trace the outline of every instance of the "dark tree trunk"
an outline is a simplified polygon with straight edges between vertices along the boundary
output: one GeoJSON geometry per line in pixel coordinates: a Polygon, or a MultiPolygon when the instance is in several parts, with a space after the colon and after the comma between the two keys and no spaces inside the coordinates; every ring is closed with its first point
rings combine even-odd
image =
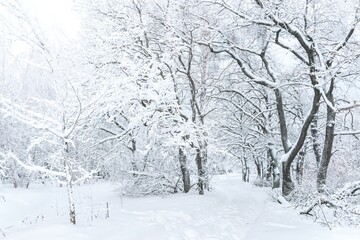
{"type": "MultiPolygon", "coordinates": [[[[204,125],[204,116],[202,115],[200,107],[197,101],[197,93],[198,91],[196,87],[195,81],[192,76],[191,71],[191,67],[193,56],[192,48],[189,48],[189,52],[187,66],[183,63],[181,56],[179,58],[180,62],[183,66],[187,76],[189,83],[191,96],[190,103],[192,113],[191,120],[194,124],[194,125],[198,125],[200,120],[200,125],[204,125]]],[[[196,147],[196,158],[195,158],[198,170],[198,184],[199,194],[202,195],[204,194],[204,189],[208,187],[208,182],[205,164],[207,160],[207,151],[206,153],[207,143],[203,138],[205,135],[201,136],[197,136],[199,146],[196,147]]]]}
{"type": "Polygon", "coordinates": [[[273,170],[272,163],[270,159],[267,164],[266,173],[266,181],[271,181],[273,170]]]}
{"type": "Polygon", "coordinates": [[[204,193],[204,182],[205,174],[203,166],[203,157],[200,149],[197,149],[196,160],[195,158],[196,162],[198,171],[198,190],[200,195],[203,195],[204,193]]]}
{"type": "Polygon", "coordinates": [[[257,178],[262,179],[263,177],[262,165],[260,161],[259,160],[255,160],[255,162],[257,173],[257,178]]]}
{"type": "Polygon", "coordinates": [[[311,129],[312,143],[313,151],[315,156],[317,167],[318,168],[319,168],[321,159],[321,152],[319,140],[318,125],[318,116],[317,113],[314,117],[310,127],[311,129]]]}
{"type": "Polygon", "coordinates": [[[267,154],[270,159],[270,168],[271,170],[269,180],[270,180],[272,174],[272,188],[280,188],[280,173],[278,161],[275,155],[274,150],[270,147],[268,147],[267,154]]]}
{"type": "MultiPolygon", "coordinates": [[[[211,46],[207,45],[213,53],[220,53],[224,52],[230,55],[237,63],[246,77],[264,86],[269,87],[274,90],[276,101],[276,105],[278,116],[282,143],[285,155],[284,156],[284,162],[282,163],[283,177],[283,183],[282,194],[285,196],[289,195],[294,189],[294,184],[291,178],[291,165],[303,145],[306,138],[308,129],[315,114],[318,112],[321,95],[320,91],[315,86],[318,86],[317,75],[317,71],[315,61],[317,55],[313,44],[309,44],[304,40],[302,35],[297,31],[288,28],[289,25],[279,21],[270,13],[266,16],[281,28],[285,30],[297,40],[305,51],[308,58],[309,66],[309,75],[312,86],[314,86],[314,95],[310,111],[303,124],[299,133],[299,135],[294,145],[290,145],[288,134],[288,128],[286,120],[284,105],[280,88],[275,88],[266,82],[256,79],[256,74],[244,66],[244,64],[241,59],[236,57],[234,53],[228,50],[215,51],[211,46]]],[[[276,78],[271,69],[268,62],[265,57],[266,47],[260,55],[270,78],[276,83],[277,82],[276,78]]],[[[261,8],[263,8],[262,4],[258,3],[261,8]]]]}
{"type": "Polygon", "coordinates": [[[283,181],[282,188],[282,192],[284,196],[288,196],[294,189],[295,187],[291,177],[291,163],[289,162],[284,162],[282,163],[283,181]]]}
{"type": "Polygon", "coordinates": [[[136,150],[136,142],[133,138],[131,141],[131,145],[130,149],[132,153],[132,156],[131,163],[133,171],[138,171],[138,168],[136,164],[135,154],[136,150]]]}
{"type": "MultiPolygon", "coordinates": [[[[327,120],[325,138],[323,150],[321,160],[317,177],[317,190],[319,193],[323,193],[325,191],[327,174],[329,164],[331,159],[334,136],[334,132],[336,112],[335,113],[334,109],[329,106],[327,106],[327,120]]],[[[332,79],[331,82],[329,90],[326,95],[327,98],[334,107],[334,99],[333,95],[334,85],[334,79],[332,79]]]]}
{"type": "MultiPolygon", "coordinates": [[[[312,104],[310,111],[303,124],[298,138],[294,145],[287,152],[285,146],[284,148],[287,155],[286,160],[283,164],[283,185],[282,192],[284,196],[289,195],[294,189],[294,184],[291,178],[291,165],[299,151],[300,151],[303,145],[307,135],[307,132],[313,119],[315,115],[318,111],[321,97],[321,93],[318,88],[314,88],[314,94],[312,104]]],[[[311,83],[315,87],[318,83],[316,76],[315,58],[316,54],[315,55],[315,51],[312,47],[307,49],[306,49],[309,60],[310,64],[311,62],[310,68],[310,72],[309,70],[311,83]]]]}
{"type": "MultiPolygon", "coordinates": [[[[201,146],[203,157],[203,161],[204,179],[204,186],[207,191],[211,190],[210,189],[210,183],[209,174],[207,166],[208,155],[207,146],[207,142],[205,139],[204,142],[201,146]]],[[[206,138],[206,135],[205,136],[206,138]]]]}
{"type": "Polygon", "coordinates": [[[257,178],[262,179],[266,177],[264,168],[264,164],[261,160],[257,159],[255,161],[256,170],[257,178]]]}
{"type": "Polygon", "coordinates": [[[306,150],[305,148],[299,152],[297,159],[295,171],[296,171],[296,176],[297,184],[300,185],[302,184],[302,182],[304,171],[304,166],[306,150]]]}
{"type": "Polygon", "coordinates": [[[249,182],[249,172],[250,174],[249,168],[247,164],[247,158],[244,156],[242,163],[242,180],[245,182],[249,182]]]}
{"type": "Polygon", "coordinates": [[[187,167],[187,158],[185,153],[181,146],[180,148],[179,146],[179,159],[182,176],[183,184],[183,190],[185,193],[189,192],[189,191],[191,187],[190,176],[189,171],[187,167]]]}
{"type": "Polygon", "coordinates": [[[280,188],[280,171],[278,165],[277,167],[273,169],[273,182],[272,187],[273,189],[278,188],[280,188]]]}
{"type": "Polygon", "coordinates": [[[249,182],[249,175],[250,171],[249,170],[249,166],[248,168],[247,166],[243,168],[242,171],[242,178],[244,182],[249,182]]]}

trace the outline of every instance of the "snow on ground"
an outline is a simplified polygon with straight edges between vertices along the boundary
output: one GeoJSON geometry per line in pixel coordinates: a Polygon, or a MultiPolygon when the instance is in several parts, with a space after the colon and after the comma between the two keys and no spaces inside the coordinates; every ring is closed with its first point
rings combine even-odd
{"type": "Polygon", "coordinates": [[[29,239],[44,240],[62,240],[66,239],[75,240],[152,240],[181,240],[199,239],[210,240],[265,240],[297,239],[360,240],[360,230],[342,228],[330,230],[299,214],[293,208],[273,202],[264,188],[258,188],[248,183],[242,183],[239,176],[231,175],[214,177],[214,190],[204,196],[199,196],[195,193],[187,194],[179,194],[161,197],[151,197],[135,198],[121,197],[113,183],[98,183],[81,186],[76,188],[78,225],[74,226],[68,223],[66,189],[57,187],[37,185],[27,189],[0,188],[0,227],[5,233],[6,237],[0,235],[0,239],[17,240],[29,239]],[[106,203],[109,204],[109,218],[106,218],[106,203]]]}

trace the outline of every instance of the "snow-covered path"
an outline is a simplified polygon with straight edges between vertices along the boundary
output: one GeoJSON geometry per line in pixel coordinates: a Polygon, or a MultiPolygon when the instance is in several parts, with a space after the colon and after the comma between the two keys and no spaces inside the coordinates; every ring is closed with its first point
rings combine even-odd
{"type": "Polygon", "coordinates": [[[67,213],[65,189],[46,187],[39,187],[28,190],[0,189],[0,195],[4,196],[7,201],[0,201],[0,227],[6,232],[6,239],[17,240],[23,239],[50,240],[64,239],[77,240],[126,240],[135,239],[174,240],[179,239],[230,240],[295,239],[323,239],[332,240],[339,239],[360,240],[360,230],[350,229],[336,229],[331,231],[312,222],[292,209],[273,202],[269,197],[266,189],[257,188],[250,184],[242,183],[238,176],[222,176],[214,179],[214,191],[204,196],[199,196],[195,194],[179,194],[163,197],[129,198],[120,198],[110,183],[100,183],[84,186],[77,188],[77,194],[78,226],[72,226],[67,223],[67,213]],[[106,203],[109,202],[110,218],[105,219],[106,203]]]}

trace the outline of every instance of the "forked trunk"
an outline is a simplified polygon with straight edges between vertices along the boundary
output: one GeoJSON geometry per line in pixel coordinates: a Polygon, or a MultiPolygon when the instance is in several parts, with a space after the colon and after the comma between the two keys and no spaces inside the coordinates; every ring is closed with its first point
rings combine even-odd
{"type": "MultiPolygon", "coordinates": [[[[322,156],[317,177],[317,190],[319,193],[323,193],[325,191],[327,174],[328,168],[332,154],[332,150],[334,137],[334,132],[336,112],[335,113],[334,109],[329,106],[327,106],[327,120],[325,138],[322,156]]],[[[331,104],[334,105],[333,88],[334,90],[334,79],[332,79],[331,84],[329,90],[326,95],[331,104]]]]}

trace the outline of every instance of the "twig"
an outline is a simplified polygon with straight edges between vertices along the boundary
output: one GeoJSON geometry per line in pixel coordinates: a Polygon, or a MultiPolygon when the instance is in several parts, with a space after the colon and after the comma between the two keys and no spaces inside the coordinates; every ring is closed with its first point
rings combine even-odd
{"type": "Polygon", "coordinates": [[[320,198],[319,203],[320,209],[324,217],[324,219],[329,229],[332,230],[332,229],[329,223],[323,210],[321,204],[321,200],[320,198]]]}
{"type": "Polygon", "coordinates": [[[110,218],[109,217],[109,204],[110,203],[106,202],[106,219],[110,218]]]}
{"type": "Polygon", "coordinates": [[[0,231],[5,239],[6,235],[4,231],[3,232],[2,228],[0,228],[0,231]]]}

